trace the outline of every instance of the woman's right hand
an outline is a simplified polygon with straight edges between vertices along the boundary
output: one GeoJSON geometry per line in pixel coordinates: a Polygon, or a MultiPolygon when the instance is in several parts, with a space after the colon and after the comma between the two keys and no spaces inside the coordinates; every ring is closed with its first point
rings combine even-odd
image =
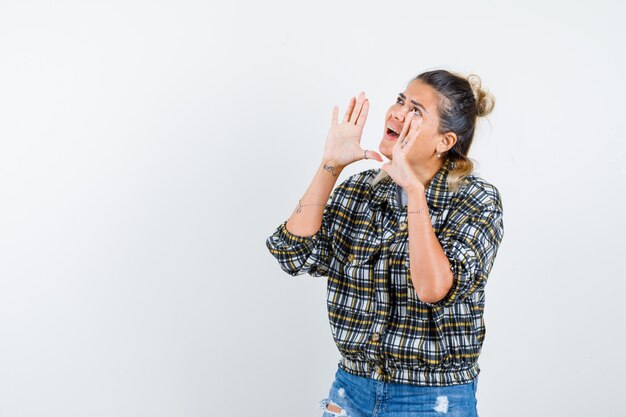
{"type": "MultiPolygon", "coordinates": [[[[367,116],[369,108],[369,101],[365,99],[365,95],[362,91],[357,98],[352,97],[350,101],[344,117],[342,123],[338,123],[338,107],[334,105],[332,115],[332,122],[327,137],[324,150],[323,160],[332,163],[341,168],[343,168],[351,163],[365,158],[365,150],[361,148],[360,143],[363,129],[367,116]]],[[[373,150],[367,150],[367,159],[375,159],[383,163],[382,156],[373,150]]]]}

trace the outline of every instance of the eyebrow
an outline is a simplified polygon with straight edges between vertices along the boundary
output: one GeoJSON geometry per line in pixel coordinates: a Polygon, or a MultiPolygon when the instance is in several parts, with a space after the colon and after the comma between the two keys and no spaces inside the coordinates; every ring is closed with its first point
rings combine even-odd
{"type": "MultiPolygon", "coordinates": [[[[411,99],[411,103],[420,108],[425,112],[428,113],[428,112],[424,106],[422,104],[411,99]]],[[[403,93],[399,93],[399,95],[402,99],[406,101],[406,97],[403,93]]]]}

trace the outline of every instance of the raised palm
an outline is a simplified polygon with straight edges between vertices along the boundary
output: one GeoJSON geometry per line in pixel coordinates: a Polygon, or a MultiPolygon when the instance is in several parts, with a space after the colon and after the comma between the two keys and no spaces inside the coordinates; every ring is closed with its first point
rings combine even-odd
{"type": "Polygon", "coordinates": [[[363,159],[375,159],[382,163],[382,157],[376,152],[372,150],[367,150],[367,156],[365,150],[361,148],[360,143],[364,125],[367,118],[369,107],[369,102],[362,91],[357,98],[352,97],[349,104],[344,117],[342,123],[338,123],[338,106],[333,106],[332,121],[327,137],[324,150],[324,160],[333,162],[342,168],[353,162],[363,159]]]}

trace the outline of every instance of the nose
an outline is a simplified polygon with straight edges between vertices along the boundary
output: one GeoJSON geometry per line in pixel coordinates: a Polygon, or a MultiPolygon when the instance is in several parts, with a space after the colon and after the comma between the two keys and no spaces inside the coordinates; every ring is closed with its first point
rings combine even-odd
{"type": "Polygon", "coordinates": [[[408,111],[403,105],[402,107],[396,108],[392,110],[392,115],[393,117],[401,122],[403,122],[408,111]]]}

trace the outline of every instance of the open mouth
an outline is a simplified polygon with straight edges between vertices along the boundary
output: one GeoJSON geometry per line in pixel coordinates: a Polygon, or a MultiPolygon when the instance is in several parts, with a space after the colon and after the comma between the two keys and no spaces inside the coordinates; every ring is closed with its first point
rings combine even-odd
{"type": "Polygon", "coordinates": [[[399,137],[399,133],[398,133],[393,130],[389,128],[387,128],[386,134],[392,138],[397,138],[399,137]]]}

